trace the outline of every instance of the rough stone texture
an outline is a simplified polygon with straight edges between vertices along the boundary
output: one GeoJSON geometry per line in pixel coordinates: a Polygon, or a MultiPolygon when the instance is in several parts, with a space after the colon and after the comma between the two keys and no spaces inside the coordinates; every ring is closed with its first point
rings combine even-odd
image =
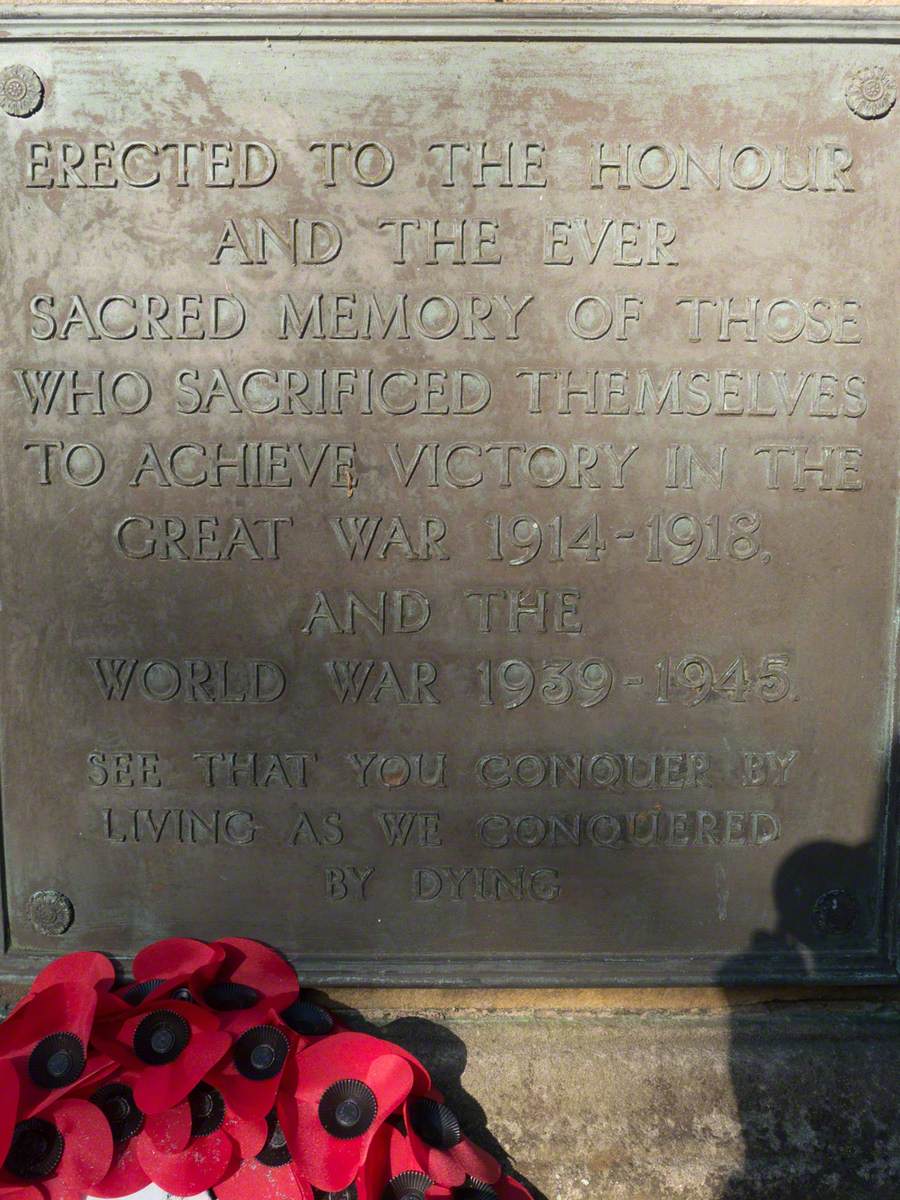
{"type": "Polygon", "coordinates": [[[380,1032],[419,1053],[462,1116],[469,1132],[507,1159],[536,1192],[554,1200],[832,1200],[895,1200],[900,1196],[900,1122],[897,1115],[900,1074],[900,1004],[844,1005],[826,1002],[712,1011],[546,1012],[424,1014],[377,1023],[380,1032]]]}

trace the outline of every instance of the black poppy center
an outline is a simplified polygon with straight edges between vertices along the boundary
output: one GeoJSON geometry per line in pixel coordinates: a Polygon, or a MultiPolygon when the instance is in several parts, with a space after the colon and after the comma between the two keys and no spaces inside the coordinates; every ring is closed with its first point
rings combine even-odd
{"type": "Polygon", "coordinates": [[[454,1198],[460,1200],[499,1200],[497,1192],[487,1183],[468,1177],[464,1185],[454,1190],[454,1198]]]}
{"type": "Polygon", "coordinates": [[[260,993],[255,989],[246,985],[228,981],[213,984],[205,990],[204,997],[206,1003],[212,1008],[218,1011],[237,1011],[254,1007],[260,999],[260,993]]]}
{"type": "Polygon", "coordinates": [[[47,1060],[46,1065],[48,1074],[55,1079],[60,1079],[71,1071],[72,1063],[72,1055],[66,1050],[59,1050],[50,1056],[47,1060]]]}
{"type": "Polygon", "coordinates": [[[130,1005],[135,1006],[163,984],[163,979],[150,979],[131,985],[123,994],[123,999],[130,1005]]]}
{"type": "Polygon", "coordinates": [[[395,1176],[389,1180],[381,1200],[424,1200],[426,1191],[432,1186],[432,1180],[421,1172],[408,1171],[395,1176]]]}
{"type": "Polygon", "coordinates": [[[64,1149],[64,1138],[55,1125],[41,1118],[31,1118],[18,1124],[14,1131],[10,1149],[3,1167],[11,1174],[24,1179],[43,1179],[52,1175],[61,1161],[64,1149]]]}
{"type": "Polygon", "coordinates": [[[65,1032],[48,1035],[39,1041],[30,1054],[28,1068],[31,1079],[38,1086],[49,1089],[64,1087],[72,1084],[80,1077],[84,1069],[86,1060],[84,1046],[80,1039],[74,1034],[65,1032]]]}
{"type": "Polygon", "coordinates": [[[418,1136],[428,1145],[437,1149],[448,1150],[460,1143],[462,1134],[458,1119],[449,1107],[432,1099],[422,1098],[413,1105],[410,1112],[411,1123],[418,1136]]]}
{"type": "Polygon", "coordinates": [[[310,1002],[298,1000],[281,1013],[281,1018],[294,1032],[306,1036],[324,1036],[332,1030],[334,1022],[330,1014],[322,1007],[310,1002]]]}
{"type": "Polygon", "coordinates": [[[135,1053],[141,1060],[149,1065],[163,1065],[174,1061],[181,1053],[190,1041],[191,1031],[188,1022],[179,1014],[166,1010],[160,1010],[149,1014],[141,1020],[134,1033],[133,1044],[135,1053]]]}
{"type": "Polygon", "coordinates": [[[265,1070],[271,1067],[276,1059],[276,1051],[274,1047],[267,1044],[255,1047],[250,1054],[250,1065],[257,1070],[265,1070]]]}
{"type": "Polygon", "coordinates": [[[237,1041],[233,1051],[234,1062],[239,1072],[245,1077],[252,1080],[264,1080],[272,1078],[278,1074],[283,1066],[289,1051],[289,1044],[284,1034],[276,1026],[260,1025],[245,1031],[237,1041]]]}
{"type": "Polygon", "coordinates": [[[221,1125],[225,1116],[225,1104],[221,1092],[207,1084],[200,1084],[192,1090],[188,1097],[192,1119],[191,1134],[194,1137],[206,1136],[216,1131],[221,1125]]]}
{"type": "Polygon", "coordinates": [[[362,1116],[362,1109],[358,1101],[352,1098],[341,1101],[335,1108],[335,1119],[339,1125],[346,1129],[354,1127],[358,1124],[362,1116]]]}
{"type": "Polygon", "coordinates": [[[355,1183],[351,1183],[348,1188],[338,1192],[326,1192],[313,1189],[316,1200],[357,1200],[357,1189],[355,1183]]]}
{"type": "Polygon", "coordinates": [[[255,1158],[266,1166],[275,1167],[283,1166],[293,1160],[283,1131],[274,1110],[267,1116],[268,1134],[265,1144],[255,1158]]]}
{"type": "Polygon", "coordinates": [[[319,1118],[326,1131],[337,1138],[346,1139],[361,1136],[372,1125],[377,1113],[377,1100],[373,1091],[359,1079],[340,1080],[329,1087],[322,1096],[319,1105],[319,1118]]]}
{"type": "Polygon", "coordinates": [[[101,1109],[111,1129],[114,1141],[119,1142],[127,1141],[142,1130],[144,1123],[144,1115],[135,1103],[131,1088],[124,1084],[112,1083],[101,1087],[90,1096],[91,1102],[101,1109]]]}
{"type": "Polygon", "coordinates": [[[846,934],[851,932],[859,916],[859,906],[854,896],[842,889],[836,889],[821,895],[814,905],[813,914],[814,923],[819,931],[828,934],[846,934]]]}

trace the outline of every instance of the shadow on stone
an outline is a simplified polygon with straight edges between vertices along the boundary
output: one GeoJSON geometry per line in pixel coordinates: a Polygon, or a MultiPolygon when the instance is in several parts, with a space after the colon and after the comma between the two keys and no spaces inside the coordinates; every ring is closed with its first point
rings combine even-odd
{"type": "Polygon", "coordinates": [[[866,936],[878,922],[878,847],[872,842],[854,845],[823,841],[800,847],[780,865],[773,885],[778,917],[776,929],[756,931],[746,951],[727,962],[720,975],[731,1007],[729,1065],[744,1146],[744,1166],[725,1182],[720,1200],[895,1200],[900,1193],[900,1139],[896,1138],[896,1092],[890,1081],[900,1076],[900,1036],[895,1015],[878,1011],[877,997],[836,1010],[807,993],[769,1008],[751,1005],[737,984],[752,979],[762,968],[795,979],[799,987],[823,982],[836,952],[850,951],[866,944],[875,952],[874,939],[866,936]]]}

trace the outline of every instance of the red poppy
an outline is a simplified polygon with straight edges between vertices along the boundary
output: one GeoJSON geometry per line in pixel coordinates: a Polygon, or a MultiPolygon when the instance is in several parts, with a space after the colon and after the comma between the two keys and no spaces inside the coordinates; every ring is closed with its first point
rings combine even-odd
{"type": "Polygon", "coordinates": [[[290,1030],[289,1036],[295,1035],[291,1052],[284,1066],[278,1090],[291,1096],[295,1095],[297,1083],[297,1062],[301,1052],[324,1038],[336,1033],[346,1032],[346,1027],[327,1010],[313,1002],[299,997],[293,1003],[279,1013],[279,1022],[290,1030]]]}
{"type": "Polygon", "coordinates": [[[209,1082],[222,1092],[226,1102],[239,1116],[250,1119],[264,1118],[273,1109],[277,1092],[286,1068],[298,1044],[307,1044],[280,1022],[273,1011],[260,1015],[255,1009],[248,1013],[234,1013],[229,1031],[234,1039],[230,1050],[209,1076],[209,1082]]]}
{"type": "Polygon", "coordinates": [[[132,1083],[135,1100],[140,1110],[149,1116],[161,1113],[180,1103],[227,1051],[230,1045],[230,1036],[220,1031],[218,1018],[197,1004],[165,999],[144,1004],[137,1012],[130,1010],[125,1014],[99,1022],[94,1030],[93,1039],[98,1047],[134,1076],[132,1083]]]}
{"type": "MultiPolygon", "coordinates": [[[[386,1187],[391,1176],[389,1153],[390,1140],[395,1127],[389,1119],[378,1131],[372,1140],[363,1163],[354,1181],[341,1191],[328,1193],[313,1189],[317,1200],[385,1200],[386,1187]]],[[[428,1200],[452,1200],[451,1190],[435,1188],[428,1191],[428,1200]]]]}
{"type": "Polygon", "coordinates": [[[503,1175],[493,1187],[499,1200],[533,1200],[531,1193],[520,1183],[509,1176],[503,1175]]]}
{"type": "Polygon", "coordinates": [[[413,1152],[422,1170],[440,1185],[452,1188],[459,1187],[469,1178],[492,1184],[500,1178],[502,1172],[499,1163],[487,1152],[463,1135],[459,1121],[452,1109],[446,1105],[440,1092],[431,1089],[425,1096],[410,1096],[404,1110],[404,1120],[413,1152]]]}
{"type": "Polygon", "coordinates": [[[267,1128],[265,1120],[250,1122],[239,1118],[228,1109],[220,1091],[202,1082],[190,1094],[187,1100],[166,1112],[146,1119],[144,1130],[138,1138],[136,1152],[139,1163],[149,1178],[167,1191],[179,1196],[191,1196],[215,1186],[237,1170],[243,1160],[258,1153],[266,1142],[267,1128]]]}
{"type": "Polygon", "coordinates": [[[297,1175],[292,1164],[291,1154],[274,1110],[268,1117],[266,1142],[256,1155],[244,1161],[238,1171],[216,1186],[216,1200],[313,1200],[314,1193],[310,1184],[297,1175]]]}
{"type": "Polygon", "coordinates": [[[206,1004],[220,1014],[223,1028],[229,1030],[252,1013],[255,1023],[271,1010],[279,1012],[293,1004],[299,995],[299,984],[294,969],[280,954],[264,944],[243,937],[218,940],[211,945],[224,954],[212,981],[206,986],[202,997],[206,1004]]]}
{"type": "Polygon", "coordinates": [[[8,1060],[0,1060],[0,1096],[3,1100],[0,1104],[0,1164],[4,1160],[9,1149],[18,1114],[19,1083],[16,1071],[12,1063],[8,1060]]]}
{"type": "MultiPolygon", "coordinates": [[[[334,1192],[348,1187],[358,1173],[376,1132],[392,1113],[396,1112],[409,1094],[417,1077],[406,1052],[368,1035],[347,1032],[318,1041],[301,1052],[295,1059],[296,1079],[293,1099],[282,1091],[277,1110],[299,1175],[320,1190],[334,1192]]],[[[427,1081],[427,1074],[419,1063],[415,1065],[427,1081]]]]}
{"type": "Polygon", "coordinates": [[[45,1110],[40,1117],[32,1117],[19,1121],[14,1130],[10,1147],[0,1172],[0,1195],[18,1200],[81,1200],[105,1175],[112,1159],[113,1143],[109,1125],[99,1109],[85,1100],[68,1098],[45,1110]]]}
{"type": "Polygon", "coordinates": [[[108,991],[115,985],[116,975],[114,964],[104,954],[88,951],[79,951],[60,957],[43,968],[35,978],[29,990],[30,996],[51,986],[61,983],[75,984],[81,987],[92,987],[100,991],[108,991]]]}
{"type": "Polygon", "coordinates": [[[104,954],[90,951],[78,951],[63,956],[44,967],[34,979],[28,992],[14,1007],[10,1016],[24,1006],[38,993],[60,983],[70,984],[81,988],[92,987],[97,992],[98,1014],[117,1010],[119,1006],[113,990],[116,982],[116,971],[114,965],[104,954]]]}
{"type": "Polygon", "coordinates": [[[394,1126],[388,1126],[386,1130],[387,1136],[387,1169],[382,1191],[383,1200],[426,1200],[438,1200],[437,1193],[449,1198],[449,1189],[439,1187],[434,1179],[423,1171],[409,1139],[402,1130],[394,1126]]]}
{"type": "Polygon", "coordinates": [[[133,1195],[152,1183],[182,1197],[216,1188],[219,1200],[317,1200],[396,1200],[532,1200],[524,1186],[502,1174],[498,1162],[462,1136],[458,1121],[415,1056],[376,1037],[344,1031],[324,1008],[303,999],[292,967],[269,947],[247,939],[225,939],[212,944],[174,937],[147,946],[134,960],[134,983],[116,990],[114,967],[104,955],[78,951],[41,970],[28,994],[0,1028],[0,1200],[83,1200],[86,1192],[106,1200],[133,1195]]]}
{"type": "Polygon", "coordinates": [[[137,1136],[144,1127],[145,1117],[135,1103],[132,1090],[121,1075],[106,1081],[86,1096],[105,1116],[113,1138],[113,1154],[109,1169],[100,1182],[92,1185],[92,1196],[106,1198],[131,1196],[151,1183],[137,1158],[137,1136]]]}
{"type": "Polygon", "coordinates": [[[394,1128],[390,1122],[386,1122],[378,1131],[370,1145],[361,1168],[355,1180],[341,1197],[341,1200],[384,1200],[385,1188],[391,1174],[389,1149],[394,1128]]]}
{"type": "Polygon", "coordinates": [[[61,982],[47,985],[28,997],[0,1026],[0,1058],[10,1061],[19,1077],[19,1116],[29,1116],[54,1103],[75,1087],[112,1070],[113,1064],[106,1055],[90,1050],[91,1033],[97,1002],[97,992],[92,988],[61,982]]]}
{"type": "Polygon", "coordinates": [[[244,1162],[236,1173],[214,1186],[217,1200],[313,1200],[314,1194],[312,1187],[305,1181],[298,1178],[290,1165],[278,1167],[267,1166],[256,1157],[244,1162]]]}
{"type": "Polygon", "coordinates": [[[224,952],[199,940],[187,938],[171,938],[158,941],[142,949],[136,956],[132,965],[133,982],[116,994],[132,1006],[143,1004],[151,995],[154,1001],[167,997],[185,1001],[195,1000],[207,987],[224,959],[224,952]]]}
{"type": "Polygon", "coordinates": [[[428,1200],[440,1200],[444,1197],[452,1197],[452,1200],[533,1200],[530,1194],[521,1184],[507,1176],[502,1176],[493,1184],[488,1184],[482,1181],[469,1178],[460,1186],[453,1189],[434,1188],[428,1192],[428,1200]]]}

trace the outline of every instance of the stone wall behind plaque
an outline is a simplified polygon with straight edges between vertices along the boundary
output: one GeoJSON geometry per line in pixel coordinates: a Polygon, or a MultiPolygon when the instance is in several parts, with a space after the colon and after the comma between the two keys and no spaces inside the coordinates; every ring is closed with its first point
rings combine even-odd
{"type": "MultiPolygon", "coordinates": [[[[421,1056],[464,1120],[467,1130],[505,1158],[543,1200],[899,1200],[900,1182],[900,989],[611,989],[481,990],[334,989],[327,997],[358,1028],[376,1028],[421,1056]]],[[[8,1005],[21,989],[4,990],[0,1000],[8,1005]]],[[[889,6],[892,0],[862,0],[861,6],[889,6]]],[[[790,5],[807,5],[811,0],[781,0],[790,5]]]]}

